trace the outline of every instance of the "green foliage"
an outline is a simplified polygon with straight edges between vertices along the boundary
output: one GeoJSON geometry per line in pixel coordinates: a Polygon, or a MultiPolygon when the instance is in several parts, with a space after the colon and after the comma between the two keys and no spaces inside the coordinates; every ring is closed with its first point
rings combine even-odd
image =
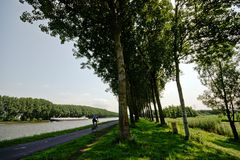
{"type": "Polygon", "coordinates": [[[202,117],[190,118],[188,119],[189,121],[188,120],[189,124],[188,122],[189,127],[194,128],[200,128],[206,131],[213,132],[217,131],[216,130],[216,126],[221,123],[221,120],[216,116],[204,116],[206,117],[202,117]]]}
{"type": "Polygon", "coordinates": [[[236,128],[234,124],[234,121],[236,117],[236,113],[239,108],[240,99],[239,97],[240,93],[239,91],[240,83],[240,79],[239,62],[236,57],[231,57],[233,58],[226,59],[216,58],[216,59],[212,61],[211,65],[200,62],[198,65],[198,71],[200,75],[202,84],[209,88],[206,90],[204,92],[199,98],[206,105],[211,108],[221,110],[223,114],[226,114],[229,122],[231,125],[232,131],[234,135],[235,139],[238,139],[238,134],[236,128]]]}
{"type": "MultiPolygon", "coordinates": [[[[182,117],[182,111],[181,106],[168,106],[168,107],[163,109],[164,115],[165,117],[174,118],[182,117]]],[[[198,115],[198,112],[193,109],[191,108],[193,107],[185,107],[186,113],[188,118],[189,117],[194,117],[198,115]]]]}
{"type": "Polygon", "coordinates": [[[221,113],[221,111],[219,110],[198,110],[199,115],[204,115],[202,116],[207,115],[217,115],[221,113]]]}
{"type": "Polygon", "coordinates": [[[195,129],[191,130],[195,137],[191,139],[187,142],[183,140],[182,135],[178,135],[170,133],[170,128],[166,127],[160,127],[154,123],[142,119],[136,123],[136,127],[131,129],[132,135],[132,139],[127,141],[120,142],[118,138],[117,127],[99,139],[96,139],[93,134],[89,141],[89,136],[83,137],[68,143],[57,146],[45,151],[39,152],[25,159],[59,159],[99,159],[97,160],[106,159],[143,159],[147,160],[154,159],[207,159],[239,159],[240,153],[240,148],[238,143],[229,142],[226,137],[210,133],[195,129]]]}
{"type": "Polygon", "coordinates": [[[240,5],[239,0],[229,0],[227,1],[221,0],[218,2],[205,1],[197,0],[192,6],[194,9],[194,18],[193,22],[195,25],[195,29],[192,35],[194,37],[192,40],[192,48],[198,53],[193,55],[199,62],[199,60],[205,63],[210,65],[216,58],[220,58],[224,59],[232,56],[232,52],[230,52],[240,40],[239,28],[240,26],[240,16],[239,11],[236,10],[235,7],[240,5]],[[224,50],[222,53],[222,48],[224,50]]]}
{"type": "Polygon", "coordinates": [[[86,106],[74,105],[64,105],[54,104],[49,101],[42,99],[24,98],[20,98],[4,96],[0,96],[0,120],[8,121],[11,120],[24,120],[22,121],[31,120],[48,120],[52,117],[77,117],[86,116],[90,117],[94,114],[96,114],[100,117],[111,117],[118,116],[118,114],[113,112],[108,111],[104,109],[95,108],[86,106]]]}

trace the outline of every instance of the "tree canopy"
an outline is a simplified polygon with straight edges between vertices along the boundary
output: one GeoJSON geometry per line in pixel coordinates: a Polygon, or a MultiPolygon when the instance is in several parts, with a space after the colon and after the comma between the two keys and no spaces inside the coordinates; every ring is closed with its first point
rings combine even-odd
{"type": "MultiPolygon", "coordinates": [[[[239,54],[237,48],[240,38],[240,17],[238,9],[240,5],[239,1],[235,0],[204,1],[178,0],[173,3],[169,0],[150,0],[146,1],[140,0],[87,0],[83,1],[77,0],[19,0],[23,3],[26,2],[33,7],[31,12],[24,12],[21,17],[22,21],[32,23],[35,21],[43,21],[39,26],[42,31],[60,38],[61,42],[70,41],[74,42],[74,55],[78,58],[86,57],[86,61],[81,64],[82,68],[92,68],[99,77],[105,82],[109,84],[111,91],[119,98],[119,121],[120,137],[127,140],[130,136],[127,108],[129,109],[131,124],[141,116],[149,117],[152,120],[165,124],[164,116],[160,98],[160,92],[164,90],[165,84],[170,80],[175,79],[177,84],[186,140],[190,136],[188,128],[187,116],[188,108],[185,106],[184,95],[181,85],[180,76],[181,71],[179,65],[183,62],[192,62],[196,63],[201,78],[214,94],[213,83],[224,84],[225,92],[228,93],[228,87],[232,89],[237,87],[231,84],[237,84],[236,76],[232,77],[229,75],[237,75],[239,69],[232,64],[233,56],[239,54]],[[208,70],[209,70],[214,77],[209,78],[208,70]],[[220,79],[218,78],[220,72],[224,78],[220,79]]],[[[231,94],[238,94],[237,88],[231,94]]],[[[238,105],[238,103],[235,99],[233,104],[238,105]]],[[[217,96],[213,96],[216,103],[217,96]]]]}

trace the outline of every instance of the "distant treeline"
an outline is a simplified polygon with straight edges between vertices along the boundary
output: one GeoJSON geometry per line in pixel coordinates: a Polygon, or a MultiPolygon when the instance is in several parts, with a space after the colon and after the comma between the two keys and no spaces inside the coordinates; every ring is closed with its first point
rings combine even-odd
{"type": "MultiPolygon", "coordinates": [[[[180,106],[168,106],[168,107],[163,109],[164,115],[165,117],[174,118],[182,117],[182,110],[180,106]]],[[[194,110],[190,107],[185,107],[186,109],[187,117],[194,117],[198,115],[199,113],[195,110],[194,110]]]]}
{"type": "MultiPolygon", "coordinates": [[[[221,110],[195,110],[191,108],[193,107],[185,107],[186,109],[187,117],[195,117],[199,115],[220,115],[222,113],[221,110]]],[[[182,111],[180,106],[176,106],[170,105],[172,106],[168,106],[168,107],[163,109],[164,115],[165,117],[174,118],[182,117],[182,111]]]]}
{"type": "Polygon", "coordinates": [[[104,109],[95,108],[86,106],[74,105],[65,105],[53,104],[53,103],[49,101],[44,99],[28,98],[20,98],[5,96],[1,96],[0,94],[0,120],[6,120],[4,121],[13,120],[24,120],[22,121],[31,120],[48,120],[52,117],[78,117],[85,116],[90,117],[94,114],[98,115],[100,117],[113,117],[118,116],[118,113],[111,112],[104,109]]]}
{"type": "Polygon", "coordinates": [[[217,115],[222,114],[222,111],[220,110],[215,109],[213,110],[198,110],[198,113],[202,115],[217,115]]]}

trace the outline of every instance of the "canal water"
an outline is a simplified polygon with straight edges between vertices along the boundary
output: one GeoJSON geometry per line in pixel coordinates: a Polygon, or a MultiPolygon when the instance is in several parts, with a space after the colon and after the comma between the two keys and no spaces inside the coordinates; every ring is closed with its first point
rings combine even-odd
{"type": "MultiPolygon", "coordinates": [[[[44,133],[57,131],[64,130],[68,129],[75,128],[92,124],[92,120],[90,119],[86,119],[88,120],[69,121],[54,121],[50,122],[30,123],[0,123],[0,141],[5,140],[13,139],[23,137],[35,135],[44,133]]],[[[119,118],[99,118],[99,123],[109,121],[116,120],[119,118]]]]}

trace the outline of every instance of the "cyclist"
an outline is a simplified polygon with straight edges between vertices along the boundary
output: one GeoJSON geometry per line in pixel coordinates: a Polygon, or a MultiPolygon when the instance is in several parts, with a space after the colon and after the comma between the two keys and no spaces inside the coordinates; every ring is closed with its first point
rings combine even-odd
{"type": "Polygon", "coordinates": [[[92,121],[94,130],[96,128],[97,128],[98,117],[95,115],[93,115],[92,121]]]}

